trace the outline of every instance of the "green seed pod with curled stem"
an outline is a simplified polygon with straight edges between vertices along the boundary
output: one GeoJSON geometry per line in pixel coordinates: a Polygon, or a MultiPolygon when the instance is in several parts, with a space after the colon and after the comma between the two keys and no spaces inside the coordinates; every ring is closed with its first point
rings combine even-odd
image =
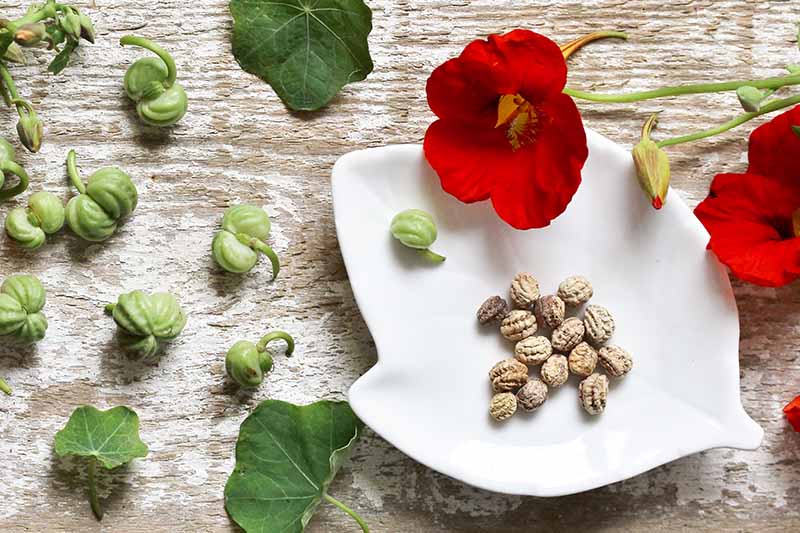
{"type": "Polygon", "coordinates": [[[5,228],[8,235],[24,248],[31,249],[37,249],[44,244],[46,236],[57,232],[63,227],[65,220],[65,209],[60,199],[50,192],[37,192],[30,196],[27,208],[16,208],[10,211],[5,222],[5,228]]]}
{"type": "Polygon", "coordinates": [[[44,338],[48,323],[41,311],[46,301],[46,293],[40,281],[35,277],[28,275],[11,275],[0,286],[0,335],[7,335],[12,336],[24,342],[36,342],[44,338]]]}
{"type": "Polygon", "coordinates": [[[8,199],[22,193],[27,189],[29,181],[29,176],[21,166],[16,161],[16,156],[14,148],[7,140],[0,138],[0,200],[8,199]],[[6,174],[11,174],[17,176],[20,182],[17,185],[4,190],[2,189],[6,179],[6,174]]]}
{"type": "Polygon", "coordinates": [[[124,87],[129,97],[137,103],[137,114],[147,124],[160,127],[170,126],[178,122],[186,113],[188,106],[188,99],[183,88],[176,80],[177,73],[174,61],[170,54],[150,40],[137,36],[129,35],[120,39],[120,44],[138,46],[151,51],[159,57],[138,59],[126,72],[124,79],[124,87]]]}
{"type": "Polygon", "coordinates": [[[229,349],[226,355],[226,371],[229,376],[242,387],[247,388],[255,387],[261,384],[266,373],[270,371],[273,365],[272,356],[267,348],[268,344],[275,340],[283,340],[287,343],[286,356],[291,356],[294,350],[294,340],[288,333],[281,331],[274,331],[265,335],[257,344],[247,341],[238,341],[229,349]]]}
{"type": "Polygon", "coordinates": [[[212,244],[212,253],[215,260],[226,271],[234,273],[244,273],[250,271],[258,261],[258,252],[265,254],[271,262],[272,266],[273,279],[277,277],[280,269],[279,259],[273,250],[264,242],[269,236],[271,225],[268,215],[264,210],[254,206],[245,204],[230,207],[225,211],[222,221],[222,230],[215,235],[212,244]]]}
{"type": "Polygon", "coordinates": [[[437,237],[437,228],[432,216],[423,210],[415,209],[408,209],[397,214],[393,219],[390,226],[391,234],[404,245],[417,250],[422,255],[431,261],[437,263],[445,262],[445,257],[430,251],[429,247],[434,243],[437,237]]]}
{"type": "Polygon", "coordinates": [[[96,242],[108,239],[116,230],[119,220],[133,212],[138,202],[138,193],[130,177],[123,171],[115,167],[105,167],[98,170],[91,175],[85,186],[77,170],[75,150],[70,150],[67,159],[67,171],[72,183],[78,190],[80,194],[69,200],[66,209],[66,220],[72,231],[86,240],[96,242]]]}
{"type": "Polygon", "coordinates": [[[116,304],[110,304],[105,307],[105,311],[111,314],[120,330],[119,338],[122,345],[131,356],[136,359],[154,360],[162,341],[173,340],[181,333],[186,323],[186,316],[174,296],[168,293],[158,293],[148,294],[138,289],[129,293],[120,295],[116,304]]]}

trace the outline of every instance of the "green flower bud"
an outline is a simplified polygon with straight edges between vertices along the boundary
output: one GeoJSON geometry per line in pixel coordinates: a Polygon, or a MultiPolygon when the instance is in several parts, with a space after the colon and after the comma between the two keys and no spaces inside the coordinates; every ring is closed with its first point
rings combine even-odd
{"type": "Polygon", "coordinates": [[[279,259],[275,253],[264,241],[268,238],[271,227],[269,217],[265,211],[257,207],[249,205],[239,205],[228,208],[225,212],[222,222],[222,230],[216,234],[212,242],[212,254],[216,262],[226,271],[234,273],[244,273],[250,271],[258,261],[258,251],[264,254],[271,260],[273,275],[273,279],[278,275],[280,268],[279,259]]]}
{"type": "Polygon", "coordinates": [[[3,59],[7,61],[22,64],[26,64],[26,59],[21,47],[17,43],[10,43],[3,56],[3,59]]]}
{"type": "Polygon", "coordinates": [[[14,42],[23,47],[31,47],[37,45],[44,39],[47,34],[45,24],[38,22],[40,23],[32,23],[24,24],[17,29],[14,34],[14,42]]]}
{"type": "Polygon", "coordinates": [[[185,115],[188,107],[188,99],[184,90],[180,84],[176,82],[176,67],[173,59],[164,49],[147,39],[135,36],[125,36],[119,41],[123,45],[133,45],[142,47],[155,53],[158,57],[137,60],[126,72],[123,82],[126,92],[131,99],[137,103],[137,113],[145,123],[153,126],[164,127],[174,125],[185,115]]]}
{"type": "Polygon", "coordinates": [[[45,290],[38,279],[29,275],[12,275],[7,278],[0,287],[0,335],[7,335],[12,336],[24,342],[35,342],[44,338],[47,327],[47,321],[41,311],[45,304],[46,298],[45,290]]]}
{"type": "Polygon", "coordinates": [[[73,183],[80,193],[69,201],[66,208],[66,220],[71,230],[85,240],[96,242],[108,239],[116,230],[119,221],[133,212],[138,202],[138,192],[130,177],[123,171],[115,167],[103,167],[91,175],[85,187],[77,171],[75,151],[70,150],[67,161],[68,173],[73,183]]]}
{"type": "Polygon", "coordinates": [[[77,40],[81,39],[81,33],[82,29],[81,24],[81,19],[77,12],[74,9],[66,7],[63,15],[58,20],[60,26],[66,34],[77,40]]]}
{"type": "Polygon", "coordinates": [[[78,13],[80,23],[81,31],[81,37],[90,43],[94,44],[95,40],[95,30],[92,22],[90,18],[82,11],[75,9],[78,13]]]}
{"type": "Polygon", "coordinates": [[[40,149],[43,136],[43,123],[38,117],[32,106],[26,101],[20,99],[16,99],[11,102],[17,106],[19,115],[19,120],[16,127],[21,143],[31,152],[36,153],[40,149]]]}
{"type": "Polygon", "coordinates": [[[294,350],[294,340],[289,334],[281,331],[277,331],[266,334],[257,344],[247,341],[238,341],[229,349],[226,355],[226,371],[229,376],[242,387],[247,388],[255,387],[262,383],[265,374],[271,370],[273,365],[273,359],[267,347],[270,342],[280,339],[287,343],[286,355],[290,357],[294,350]]]}
{"type": "Polygon", "coordinates": [[[632,152],[637,176],[640,186],[650,200],[655,209],[660,209],[665,203],[670,181],[670,170],[668,156],[650,137],[650,133],[657,123],[658,115],[654,113],[646,122],[643,128],[641,142],[634,147],[632,152]]]}
{"type": "Polygon", "coordinates": [[[139,359],[154,360],[159,350],[161,341],[173,340],[181,333],[186,323],[186,316],[174,296],[168,293],[154,293],[150,295],[142,291],[138,290],[119,296],[117,304],[109,304],[105,310],[112,315],[120,331],[119,339],[121,344],[132,357],[139,359]]]}
{"type": "Polygon", "coordinates": [[[12,144],[0,137],[0,200],[8,199],[22,193],[28,188],[29,178],[25,171],[16,161],[16,154],[12,144]],[[19,181],[16,186],[3,189],[6,180],[8,175],[14,175],[18,177],[19,181]]]}
{"type": "Polygon", "coordinates": [[[60,199],[50,192],[38,192],[31,195],[27,209],[17,208],[10,211],[5,222],[5,228],[8,235],[24,248],[31,249],[36,249],[44,244],[46,235],[55,233],[62,228],[65,220],[65,209],[60,199]]]}
{"type": "Polygon", "coordinates": [[[429,250],[429,248],[437,238],[437,229],[433,217],[425,211],[417,209],[410,209],[398,213],[391,222],[390,228],[391,234],[405,246],[416,249],[421,254],[433,262],[443,262],[446,258],[429,250]]]}
{"type": "Polygon", "coordinates": [[[743,109],[748,112],[758,112],[762,103],[766,96],[764,92],[752,86],[742,86],[737,89],[736,94],[743,109]]]}

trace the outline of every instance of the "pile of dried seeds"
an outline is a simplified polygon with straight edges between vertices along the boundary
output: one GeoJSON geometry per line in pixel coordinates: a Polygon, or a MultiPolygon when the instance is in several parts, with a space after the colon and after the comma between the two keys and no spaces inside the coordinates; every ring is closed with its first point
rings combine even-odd
{"type": "Polygon", "coordinates": [[[607,376],[596,372],[599,363],[608,375],[615,378],[623,377],[631,370],[633,363],[630,354],[620,347],[605,344],[610,340],[615,330],[615,323],[610,311],[599,305],[585,305],[582,318],[567,316],[567,309],[579,311],[593,296],[592,284],[583,276],[570,276],[561,283],[555,295],[541,295],[538,281],[531,274],[519,273],[512,282],[510,289],[511,308],[502,296],[492,296],[483,303],[476,314],[480,324],[500,322],[500,332],[506,339],[515,342],[514,357],[502,360],[490,370],[489,377],[494,394],[490,406],[490,415],[497,420],[504,420],[511,417],[519,407],[527,411],[534,411],[546,401],[548,388],[557,388],[566,383],[571,373],[583,378],[579,385],[579,401],[588,414],[596,415],[602,413],[606,406],[609,382],[607,376]],[[529,376],[529,366],[540,366],[540,379],[529,376]],[[540,327],[551,332],[550,336],[536,334],[540,327]]]}

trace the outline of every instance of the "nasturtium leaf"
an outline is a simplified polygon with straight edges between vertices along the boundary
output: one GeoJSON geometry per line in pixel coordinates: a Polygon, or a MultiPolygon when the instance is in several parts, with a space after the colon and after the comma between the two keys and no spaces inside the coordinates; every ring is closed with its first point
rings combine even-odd
{"type": "Polygon", "coordinates": [[[365,532],[368,528],[355,513],[326,493],[327,489],[359,436],[363,425],[346,402],[321,401],[305,406],[299,406],[277,400],[268,400],[261,403],[247,419],[242,423],[236,448],[236,465],[225,486],[225,506],[231,518],[248,532],[266,533],[275,532],[302,532],[323,498],[336,505],[355,518],[365,532]]]}
{"type": "Polygon", "coordinates": [[[102,518],[102,511],[97,498],[95,480],[95,471],[97,463],[107,469],[113,469],[129,462],[135,458],[147,456],[148,448],[139,438],[139,420],[137,414],[127,407],[121,406],[105,411],[101,411],[91,406],[81,406],[73,412],[64,428],[55,435],[55,450],[58,456],[75,456],[89,458],[89,495],[92,508],[98,518],[102,518]]]}
{"type": "Polygon", "coordinates": [[[371,9],[361,0],[230,0],[230,8],[234,21],[232,44],[234,56],[243,69],[260,77],[270,84],[286,105],[293,110],[316,110],[327,104],[346,84],[364,79],[374,69],[368,48],[367,37],[373,26],[371,9]]]}

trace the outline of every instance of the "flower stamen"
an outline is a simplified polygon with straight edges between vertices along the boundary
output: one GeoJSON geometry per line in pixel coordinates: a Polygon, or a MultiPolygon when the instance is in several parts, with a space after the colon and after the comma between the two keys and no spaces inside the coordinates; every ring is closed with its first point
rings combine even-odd
{"type": "Polygon", "coordinates": [[[506,127],[506,135],[513,151],[534,142],[538,117],[535,108],[525,98],[518,94],[507,94],[501,96],[498,102],[498,118],[495,128],[506,127]]]}

